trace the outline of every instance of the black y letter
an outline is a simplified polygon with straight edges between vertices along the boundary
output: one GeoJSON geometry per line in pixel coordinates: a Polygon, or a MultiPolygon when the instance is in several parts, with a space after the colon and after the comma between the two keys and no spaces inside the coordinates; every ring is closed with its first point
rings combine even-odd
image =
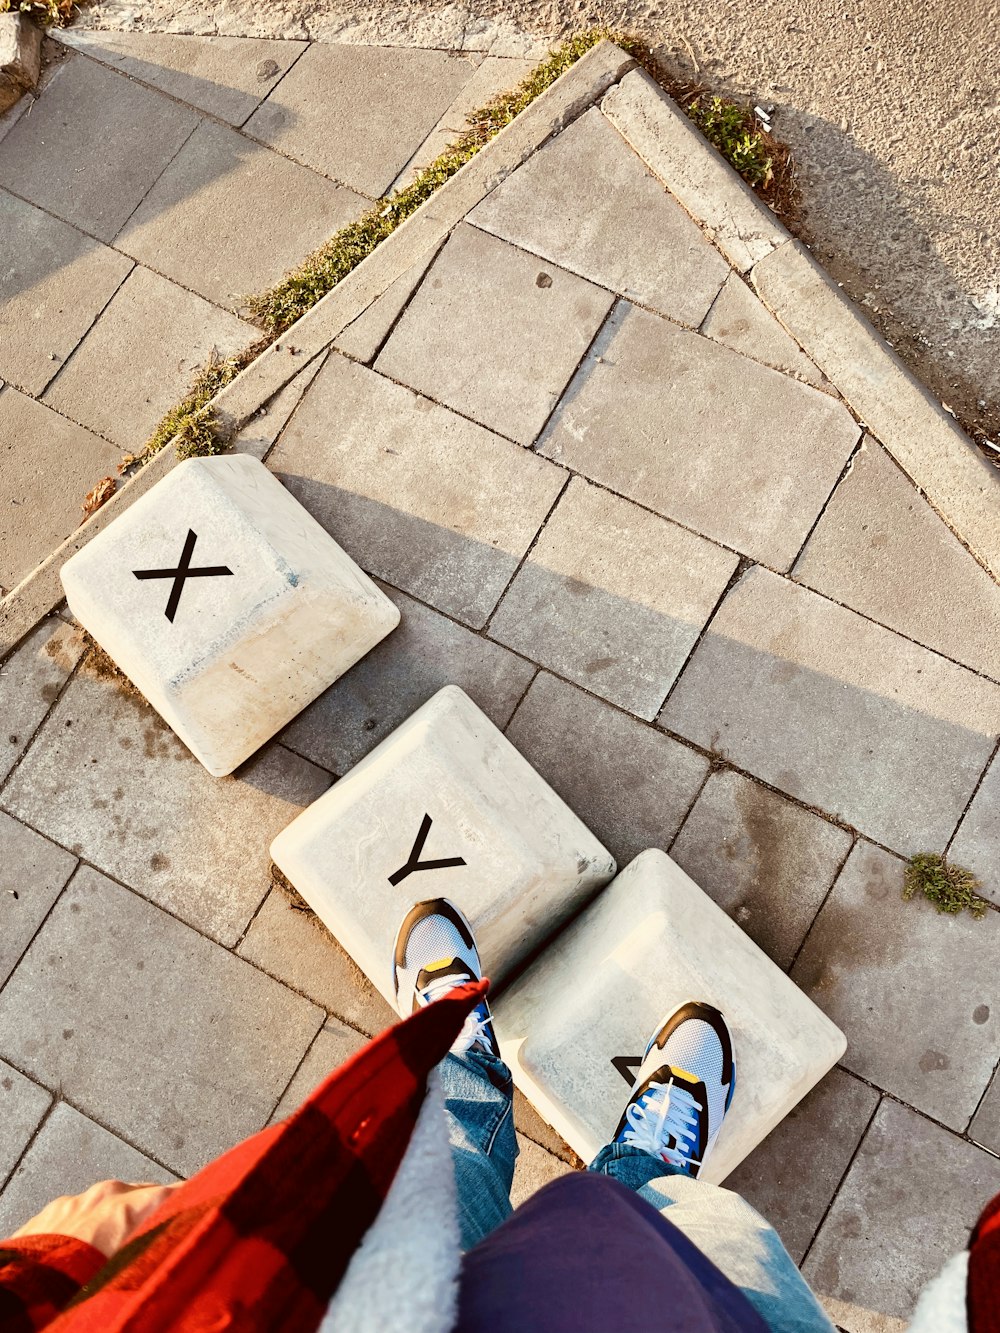
{"type": "Polygon", "coordinates": [[[419,859],[432,826],[432,818],[425,813],[408,859],[401,868],[388,877],[391,884],[396,887],[412,873],[427,870],[463,866],[468,863],[461,857],[455,857],[423,861],[419,859]]]}

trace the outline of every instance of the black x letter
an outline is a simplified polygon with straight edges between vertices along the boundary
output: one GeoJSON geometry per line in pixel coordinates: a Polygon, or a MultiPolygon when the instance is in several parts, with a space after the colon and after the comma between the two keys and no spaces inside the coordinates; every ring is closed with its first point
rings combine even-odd
{"type": "Polygon", "coordinates": [[[396,887],[413,872],[462,866],[468,863],[461,857],[455,857],[423,861],[419,859],[432,825],[432,818],[425,813],[408,859],[401,868],[388,877],[391,884],[396,887]]]}
{"type": "Polygon", "coordinates": [[[173,569],[154,569],[133,571],[136,578],[142,580],[172,578],[173,582],[165,613],[168,621],[173,622],[179,604],[185,581],[190,577],[210,577],[232,575],[233,571],[225,566],[215,566],[191,568],[190,564],[197,538],[194,530],[189,530],[184,545],[178,567],[173,569]]]}

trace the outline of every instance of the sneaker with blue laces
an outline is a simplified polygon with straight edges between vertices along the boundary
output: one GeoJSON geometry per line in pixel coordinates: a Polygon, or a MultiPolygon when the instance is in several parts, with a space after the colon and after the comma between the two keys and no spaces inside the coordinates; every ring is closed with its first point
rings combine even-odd
{"type": "Polygon", "coordinates": [[[647,1045],[633,1094],[626,1107],[613,1142],[635,1147],[650,1153],[696,1179],[713,1148],[735,1089],[735,1068],[731,1033],[722,1012],[703,1002],[688,1002],[669,1014],[647,1045]]]}
{"type": "MultiPolygon", "coordinates": [[[[397,1011],[404,1017],[444,996],[457,986],[482,979],[482,966],[469,922],[459,908],[448,900],[441,898],[418,903],[409,911],[399,928],[395,941],[393,975],[397,1011]]],[[[499,1059],[499,1049],[488,1004],[484,998],[471,1012],[451,1049],[456,1055],[477,1049],[499,1059]]]]}

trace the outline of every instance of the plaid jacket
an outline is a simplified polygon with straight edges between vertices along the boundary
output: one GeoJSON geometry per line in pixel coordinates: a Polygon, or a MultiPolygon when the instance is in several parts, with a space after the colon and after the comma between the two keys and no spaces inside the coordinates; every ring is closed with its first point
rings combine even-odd
{"type": "Polygon", "coordinates": [[[376,1217],[410,1141],[424,1097],[429,1073],[443,1058],[487,984],[468,984],[382,1034],[326,1079],[291,1118],[246,1140],[186,1182],[110,1262],[89,1245],[56,1235],[0,1241],[0,1331],[25,1333],[44,1328],[56,1333],[175,1333],[179,1330],[250,1330],[256,1333],[309,1333],[317,1328],[356,1248],[376,1217]]]}

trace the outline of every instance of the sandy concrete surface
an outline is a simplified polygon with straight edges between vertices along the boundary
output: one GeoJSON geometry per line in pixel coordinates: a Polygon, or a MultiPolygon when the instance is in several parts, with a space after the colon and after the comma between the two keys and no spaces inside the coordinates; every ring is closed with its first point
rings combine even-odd
{"type": "Polygon", "coordinates": [[[638,33],[661,49],[673,73],[702,79],[708,87],[774,107],[774,132],[793,146],[803,193],[802,233],[821,262],[870,315],[919,376],[966,422],[1000,439],[1000,143],[1000,80],[993,55],[1000,8],[996,0],[927,0],[918,7],[905,0],[640,0],[474,0],[459,5],[431,0],[279,0],[265,6],[258,0],[110,0],[89,10],[81,22],[97,26],[466,47],[534,55],[533,38],[551,38],[599,23],[638,33]]]}

